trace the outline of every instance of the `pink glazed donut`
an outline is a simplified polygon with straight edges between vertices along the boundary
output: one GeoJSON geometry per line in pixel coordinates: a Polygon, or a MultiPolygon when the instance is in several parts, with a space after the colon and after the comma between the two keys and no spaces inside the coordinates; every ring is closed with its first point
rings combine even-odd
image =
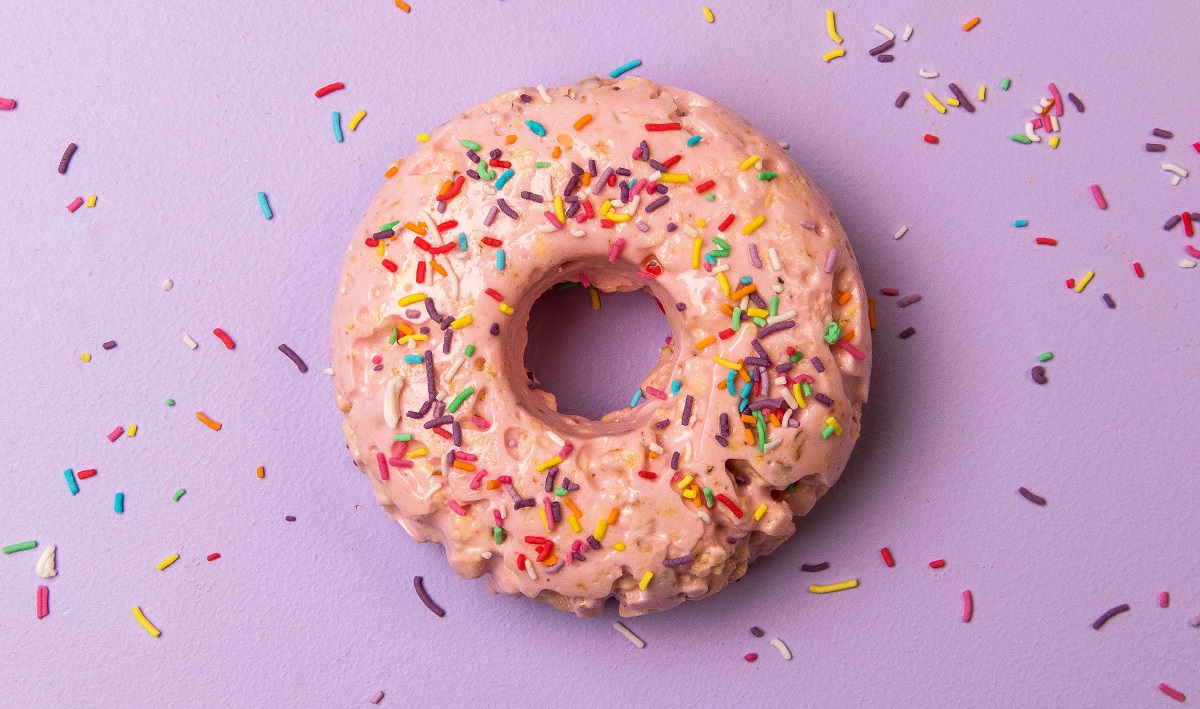
{"type": "Polygon", "coordinates": [[[805,514],[840,476],[860,430],[860,410],[867,397],[871,360],[867,299],[853,252],[827,198],[774,142],[726,108],[691,92],[637,78],[591,79],[566,87],[511,90],[438,127],[410,157],[396,162],[358,226],[344,261],[331,323],[334,388],[350,452],[385,510],[416,540],[442,543],[452,568],[468,579],[486,575],[492,592],[535,598],[584,617],[596,615],[613,596],[623,617],[653,612],[716,592],[795,532],[793,516],[805,514]],[[523,366],[529,311],[540,293],[568,280],[606,291],[648,290],[664,307],[673,335],[632,404],[597,421],[561,414],[552,395],[537,388],[523,366]]]}

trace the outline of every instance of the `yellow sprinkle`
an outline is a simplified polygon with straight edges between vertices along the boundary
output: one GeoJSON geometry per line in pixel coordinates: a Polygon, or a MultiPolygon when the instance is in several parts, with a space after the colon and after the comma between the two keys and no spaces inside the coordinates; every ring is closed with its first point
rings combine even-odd
{"type": "Polygon", "coordinates": [[[619,214],[610,212],[605,217],[615,222],[622,222],[629,221],[631,217],[629,214],[619,214]]]}
{"type": "Polygon", "coordinates": [[[86,206],[90,208],[95,207],[97,198],[96,195],[89,195],[86,201],[86,206]]]}
{"type": "Polygon", "coordinates": [[[409,452],[407,457],[414,458],[423,456],[427,454],[428,450],[424,447],[420,447],[409,452]]]}
{"type": "Polygon", "coordinates": [[[349,130],[354,131],[357,126],[366,115],[365,110],[358,110],[351,119],[348,125],[349,130]]]}
{"type": "Polygon", "coordinates": [[[765,221],[764,217],[760,215],[751,220],[742,230],[744,235],[749,235],[759,228],[765,221]]]}
{"type": "Polygon", "coordinates": [[[683,497],[691,499],[695,499],[697,492],[693,489],[689,489],[682,492],[683,497]]]}
{"type": "Polygon", "coordinates": [[[385,254],[386,245],[381,241],[377,246],[377,255],[382,258],[385,254]]]}
{"type": "Polygon", "coordinates": [[[710,8],[704,6],[703,10],[704,16],[707,22],[711,23],[715,21],[715,18],[710,8]]]}
{"type": "MultiPolygon", "coordinates": [[[[614,544],[614,549],[617,551],[623,551],[626,549],[626,545],[622,542],[618,542],[614,544]]],[[[599,541],[599,538],[596,539],[599,541]]]]}
{"type": "Polygon", "coordinates": [[[603,541],[607,530],[608,525],[605,520],[600,520],[597,524],[593,536],[598,541],[603,541]]]}
{"type": "Polygon", "coordinates": [[[536,472],[542,472],[554,466],[562,463],[562,457],[556,456],[541,463],[536,466],[536,472]]]}
{"type": "Polygon", "coordinates": [[[707,224],[706,220],[705,220],[701,218],[697,218],[695,222],[696,226],[700,228],[704,228],[707,224]]]}
{"type": "Polygon", "coordinates": [[[500,311],[508,315],[512,315],[514,311],[512,307],[506,303],[502,302],[499,305],[500,311]]]}
{"type": "Polygon", "coordinates": [[[427,296],[424,292],[417,292],[403,297],[398,300],[398,304],[401,306],[405,306],[424,301],[427,296]]]}
{"type": "Polygon", "coordinates": [[[982,102],[986,100],[986,85],[980,85],[978,93],[978,100],[982,102]]]}
{"type": "Polygon", "coordinates": [[[945,104],[953,107],[957,107],[961,104],[958,99],[954,97],[949,97],[945,100],[945,104]]]}
{"type": "Polygon", "coordinates": [[[566,219],[563,206],[563,200],[561,196],[555,196],[554,201],[554,209],[556,216],[560,222],[565,223],[566,219]]]}
{"type": "Polygon", "coordinates": [[[134,616],[142,627],[153,637],[157,638],[160,637],[161,633],[145,616],[139,606],[133,606],[132,611],[134,616]]]}
{"type": "Polygon", "coordinates": [[[82,362],[87,363],[91,361],[91,357],[90,353],[85,352],[82,353],[80,358],[82,362]]]}
{"type": "Polygon", "coordinates": [[[601,204],[599,212],[601,215],[606,217],[608,213],[611,209],[611,200],[606,200],[601,204]]]}
{"type": "Polygon", "coordinates": [[[823,61],[828,62],[840,57],[845,56],[847,50],[843,49],[836,49],[826,53],[823,57],[823,61]]]}
{"type": "Polygon", "coordinates": [[[685,489],[694,479],[692,475],[687,475],[677,484],[677,488],[681,490],[685,489]]]}
{"type": "Polygon", "coordinates": [[[850,580],[834,584],[820,585],[810,585],[810,592],[820,594],[834,592],[853,588],[858,586],[858,579],[852,579],[850,580]]]}
{"type": "Polygon", "coordinates": [[[614,507],[610,511],[607,517],[607,521],[609,525],[616,524],[619,518],[620,514],[619,509],[614,507]]]}
{"type": "Polygon", "coordinates": [[[175,553],[164,559],[157,564],[157,568],[159,571],[163,571],[174,563],[179,559],[179,553],[175,553]]]}
{"type": "Polygon", "coordinates": [[[416,136],[416,140],[419,142],[426,142],[430,140],[430,135],[427,133],[421,133],[416,136]]]}
{"type": "Polygon", "coordinates": [[[742,370],[742,364],[738,362],[733,362],[722,358],[718,356],[714,356],[713,359],[716,363],[727,368],[735,370],[742,370]]]}
{"type": "Polygon", "coordinates": [[[945,114],[947,109],[938,100],[934,94],[930,92],[926,92],[925,97],[930,104],[941,114],[945,114]]]}
{"type": "Polygon", "coordinates": [[[127,437],[132,437],[136,436],[137,428],[137,424],[130,424],[127,430],[127,437]]]}
{"type": "Polygon", "coordinates": [[[765,318],[770,315],[769,311],[759,308],[750,308],[746,310],[746,314],[751,317],[760,317],[765,318]]]}
{"type": "Polygon", "coordinates": [[[1075,293],[1081,293],[1090,281],[1095,275],[1093,271],[1089,270],[1077,284],[1075,288],[1075,293]]]}
{"type": "Polygon", "coordinates": [[[768,510],[768,507],[766,503],[762,503],[755,511],[753,516],[756,521],[761,520],[768,510]]]}
{"type": "Polygon", "coordinates": [[[739,168],[744,171],[749,169],[755,165],[761,158],[759,155],[751,155],[744,160],[739,164],[739,168]]]}
{"type": "Polygon", "coordinates": [[[799,383],[798,382],[793,385],[793,394],[800,408],[806,408],[806,403],[799,383]]]}
{"type": "Polygon", "coordinates": [[[579,523],[575,515],[568,515],[568,522],[572,529],[575,533],[579,533],[581,530],[579,523]]]}
{"type": "Polygon", "coordinates": [[[601,303],[598,289],[594,287],[590,287],[589,289],[592,306],[594,310],[601,310],[601,303]]]}
{"type": "Polygon", "coordinates": [[[831,9],[827,11],[826,17],[827,23],[827,31],[831,39],[840,45],[843,41],[843,38],[837,33],[836,26],[835,15],[834,11],[831,9]]]}
{"type": "Polygon", "coordinates": [[[645,591],[654,575],[652,571],[647,571],[642,577],[639,583],[639,590],[645,591]]]}
{"type": "Polygon", "coordinates": [[[258,478],[265,478],[265,470],[263,466],[258,466],[256,469],[256,474],[258,478]]]}
{"type": "Polygon", "coordinates": [[[1055,135],[1049,139],[1049,145],[1051,149],[1057,149],[1059,142],[1059,136],[1055,135]]]}
{"type": "Polygon", "coordinates": [[[550,531],[549,523],[544,506],[540,506],[538,508],[543,525],[546,531],[550,531]]]}
{"type": "Polygon", "coordinates": [[[695,348],[697,351],[701,351],[710,346],[715,342],[715,336],[709,336],[697,342],[695,348]]]}
{"type": "Polygon", "coordinates": [[[473,315],[469,313],[452,321],[450,327],[455,330],[462,329],[473,322],[473,315]]]}
{"type": "Polygon", "coordinates": [[[684,173],[665,173],[660,176],[660,181],[666,183],[686,183],[690,182],[690,174],[684,173]]]}
{"type": "Polygon", "coordinates": [[[694,241],[692,253],[692,268],[697,271],[701,265],[701,253],[703,245],[703,240],[701,237],[697,237],[694,241]]]}
{"type": "Polygon", "coordinates": [[[731,291],[727,278],[724,272],[719,272],[717,275],[717,279],[720,285],[725,296],[728,297],[731,291]]]}

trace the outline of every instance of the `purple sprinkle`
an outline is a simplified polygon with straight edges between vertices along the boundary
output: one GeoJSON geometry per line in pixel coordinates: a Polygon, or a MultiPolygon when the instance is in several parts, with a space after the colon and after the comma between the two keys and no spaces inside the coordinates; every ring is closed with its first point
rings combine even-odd
{"type": "MultiPolygon", "coordinates": [[[[503,483],[502,485],[506,491],[514,501],[514,504],[519,506],[524,501],[518,494],[514,486],[510,483],[503,483]]],[[[532,504],[532,498],[529,498],[531,502],[532,504]]]]}
{"type": "Polygon", "coordinates": [[[436,211],[439,213],[444,213],[447,208],[447,203],[448,202],[444,201],[437,202],[436,211]]]}
{"type": "Polygon", "coordinates": [[[564,561],[561,559],[551,566],[545,568],[546,574],[553,574],[558,572],[564,566],[564,561]]]}
{"type": "Polygon", "coordinates": [[[670,200],[669,196],[663,195],[652,201],[645,207],[645,211],[649,213],[654,211],[665,205],[670,200]]]}
{"type": "Polygon", "coordinates": [[[768,364],[764,366],[770,366],[770,356],[760,342],[756,340],[752,340],[751,344],[760,357],[768,361],[768,364]]]}
{"type": "Polygon", "coordinates": [[[1162,152],[1166,151],[1166,145],[1159,143],[1145,143],[1145,150],[1148,152],[1162,152]]]}
{"type": "Polygon", "coordinates": [[[673,451],[671,459],[670,466],[672,470],[679,470],[679,461],[680,455],[679,451],[673,451]]]}
{"type": "Polygon", "coordinates": [[[713,438],[723,447],[728,447],[728,441],[726,437],[721,435],[717,435],[713,438]]]}
{"type": "Polygon", "coordinates": [[[824,271],[826,273],[832,273],[834,268],[838,252],[836,248],[830,250],[826,263],[824,271]]]}
{"type": "Polygon", "coordinates": [[[666,227],[666,231],[669,233],[673,232],[678,228],[676,224],[672,222],[673,223],[669,223],[666,227]]]}
{"type": "Polygon", "coordinates": [[[682,418],[681,422],[683,426],[688,426],[689,424],[694,402],[694,397],[690,394],[686,396],[682,414],[682,418]]]}
{"type": "Polygon", "coordinates": [[[491,226],[497,215],[498,211],[498,207],[493,205],[489,209],[483,223],[486,226],[491,226]]]}
{"type": "Polygon", "coordinates": [[[489,330],[490,335],[494,336],[498,336],[500,333],[500,329],[499,324],[494,322],[491,326],[489,330]]]}
{"type": "Polygon", "coordinates": [[[520,100],[524,103],[529,103],[532,101],[532,97],[528,94],[522,93],[520,96],[520,100]]]}
{"type": "Polygon", "coordinates": [[[570,164],[570,168],[574,176],[579,176],[583,174],[584,170],[576,163],[573,160],[570,164]]]}
{"type": "Polygon", "coordinates": [[[648,144],[644,139],[640,143],[641,155],[642,161],[648,161],[650,158],[650,148],[648,144]]]}
{"type": "Polygon", "coordinates": [[[897,108],[902,108],[910,95],[908,91],[902,91],[895,100],[894,105],[897,108]]]}
{"type": "Polygon", "coordinates": [[[441,322],[442,317],[436,308],[434,300],[430,297],[426,297],[424,301],[425,308],[431,319],[441,322]]]}
{"type": "Polygon", "coordinates": [[[423,354],[425,371],[427,380],[427,388],[428,400],[432,401],[436,399],[437,393],[433,362],[433,351],[426,349],[423,354]]]}
{"type": "Polygon", "coordinates": [[[650,166],[656,170],[664,173],[668,172],[668,167],[659,162],[652,159],[648,161],[650,166]]]}
{"type": "Polygon", "coordinates": [[[755,626],[750,629],[752,635],[759,638],[764,637],[765,634],[763,630],[757,626],[755,626]]]}
{"type": "Polygon", "coordinates": [[[573,218],[577,212],[581,209],[581,205],[577,201],[570,206],[565,212],[565,217],[569,219],[573,218]]]}
{"type": "Polygon", "coordinates": [[[883,43],[872,48],[868,51],[870,56],[876,56],[886,51],[894,46],[895,42],[893,39],[888,39],[883,43]]]}
{"type": "Polygon", "coordinates": [[[1157,128],[1152,129],[1152,134],[1156,137],[1166,139],[1171,139],[1175,136],[1173,132],[1165,129],[1157,128]]]}
{"type": "Polygon", "coordinates": [[[1075,94],[1068,92],[1068,98],[1072,103],[1078,112],[1082,113],[1085,112],[1085,105],[1075,94]]]}
{"type": "Polygon", "coordinates": [[[789,329],[795,326],[795,322],[792,320],[785,320],[768,326],[759,330],[756,338],[761,339],[769,335],[782,330],[789,329]]]}
{"type": "Polygon", "coordinates": [[[898,337],[901,339],[907,339],[916,333],[915,327],[910,326],[904,330],[899,333],[898,337]]]}
{"type": "Polygon", "coordinates": [[[788,428],[800,428],[800,421],[796,418],[791,418],[788,422],[788,428]]]}
{"type": "Polygon", "coordinates": [[[823,562],[816,564],[803,564],[800,569],[805,572],[810,572],[810,573],[823,571],[829,568],[830,566],[829,562],[823,562]]]}
{"type": "Polygon", "coordinates": [[[721,413],[719,417],[719,427],[720,435],[726,437],[730,435],[730,423],[728,413],[721,413]]]}
{"type": "Polygon", "coordinates": [[[451,349],[452,339],[454,332],[452,329],[446,329],[444,333],[443,343],[442,348],[443,354],[449,354],[451,349]]]}
{"type": "Polygon", "coordinates": [[[597,176],[597,167],[596,163],[594,159],[588,159],[588,171],[592,177],[597,176]]]}
{"type": "Polygon", "coordinates": [[[895,57],[890,54],[881,54],[876,57],[877,61],[881,63],[889,63],[894,61],[895,57]]]}
{"type": "MultiPolygon", "coordinates": [[[[616,169],[616,173],[620,176],[625,177],[631,176],[632,172],[629,168],[620,167],[616,169]]],[[[643,143],[644,146],[644,140],[643,143]]]]}
{"type": "Polygon", "coordinates": [[[1048,379],[1046,375],[1046,370],[1044,366],[1039,365],[1031,368],[1031,376],[1035,383],[1042,385],[1048,383],[1048,379]]]}
{"type": "Polygon", "coordinates": [[[1106,305],[1111,309],[1115,309],[1116,305],[1114,300],[1110,294],[1104,293],[1102,297],[1106,305]]]}
{"type": "Polygon", "coordinates": [[[898,300],[897,305],[902,308],[907,307],[920,301],[923,297],[919,294],[911,294],[898,300]]]}
{"type": "Polygon", "coordinates": [[[675,306],[677,311],[682,312],[686,310],[686,304],[682,302],[678,302],[675,306]]]}
{"type": "Polygon", "coordinates": [[[746,365],[758,367],[770,367],[770,361],[760,357],[745,357],[742,362],[746,365]]]}
{"type": "Polygon", "coordinates": [[[670,419],[664,419],[655,423],[654,426],[657,429],[662,429],[670,425],[670,419]]]}
{"type": "Polygon", "coordinates": [[[650,227],[646,223],[639,219],[635,222],[635,226],[639,229],[638,230],[644,233],[649,231],[650,227]]]}
{"type": "Polygon", "coordinates": [[[451,428],[452,432],[452,441],[455,446],[462,446],[462,439],[461,426],[458,421],[454,421],[451,428]]]}
{"type": "Polygon", "coordinates": [[[655,191],[659,194],[667,194],[668,189],[666,185],[662,183],[658,183],[655,188],[655,191]]]}
{"type": "Polygon", "coordinates": [[[970,113],[974,113],[976,109],[965,94],[958,85],[954,83],[950,83],[949,88],[954,95],[960,102],[960,106],[970,113]]]}
{"type": "Polygon", "coordinates": [[[382,363],[374,366],[373,370],[376,371],[382,371],[384,367],[383,367],[382,363]]]}
{"type": "Polygon", "coordinates": [[[539,203],[543,203],[543,196],[527,191],[521,191],[520,196],[524,199],[539,203]]]}
{"type": "Polygon", "coordinates": [[[831,398],[826,395],[822,393],[817,393],[813,396],[816,400],[828,407],[833,407],[834,402],[831,398]]]}
{"type": "Polygon", "coordinates": [[[427,429],[431,429],[435,427],[451,423],[453,420],[453,416],[445,415],[428,421],[423,424],[423,428],[427,429]]]}
{"type": "Polygon", "coordinates": [[[1181,222],[1181,215],[1177,214],[1174,214],[1164,223],[1163,228],[1164,231],[1170,231],[1181,222]]]}
{"type": "Polygon", "coordinates": [[[507,203],[503,198],[497,198],[497,205],[501,211],[505,213],[509,217],[514,220],[518,218],[517,212],[510,206],[507,203]]]}
{"type": "Polygon", "coordinates": [[[785,373],[791,370],[795,365],[793,362],[787,361],[779,364],[775,367],[777,372],[781,373],[785,373]]]}
{"type": "Polygon", "coordinates": [[[477,171],[473,169],[469,169],[464,173],[473,180],[479,180],[480,177],[477,171]]]}
{"type": "Polygon", "coordinates": [[[566,185],[563,191],[563,195],[569,195],[579,187],[581,180],[578,174],[572,176],[566,185]]]}
{"type": "Polygon", "coordinates": [[[387,229],[372,234],[371,238],[378,240],[380,240],[394,236],[395,232],[391,229],[387,229]]]}
{"type": "Polygon", "coordinates": [[[468,159],[473,163],[479,163],[481,159],[477,153],[473,150],[468,150],[467,155],[468,159]]]}
{"type": "Polygon", "coordinates": [[[524,498],[526,499],[521,499],[514,502],[514,509],[521,509],[536,506],[536,501],[532,498],[524,498]]]}
{"type": "Polygon", "coordinates": [[[578,551],[572,552],[572,557],[578,561],[582,562],[586,560],[586,559],[582,553],[578,551]]]}
{"type": "Polygon", "coordinates": [[[595,550],[599,550],[601,547],[600,541],[599,543],[592,534],[587,537],[587,543],[595,550]]]}
{"type": "Polygon", "coordinates": [[[755,268],[762,268],[763,265],[759,255],[757,245],[753,243],[748,245],[748,250],[752,263],[755,268]]]}
{"type": "Polygon", "coordinates": [[[674,567],[690,563],[694,561],[694,555],[690,554],[686,556],[669,559],[664,559],[663,564],[666,567],[674,567]]]}
{"type": "Polygon", "coordinates": [[[446,455],[446,466],[448,469],[453,467],[455,459],[455,452],[452,448],[452,450],[448,451],[446,455]]]}
{"type": "Polygon", "coordinates": [[[598,195],[603,188],[607,183],[608,177],[612,174],[613,170],[611,167],[607,167],[597,180],[594,181],[592,185],[592,190],[594,195],[598,195]]]}
{"type": "Polygon", "coordinates": [[[432,416],[436,418],[441,417],[445,414],[446,405],[444,401],[438,400],[433,402],[432,409],[432,416]]]}
{"type": "Polygon", "coordinates": [[[753,411],[757,411],[765,409],[773,409],[782,408],[784,401],[782,398],[770,398],[760,400],[749,405],[749,410],[753,411]]]}
{"type": "Polygon", "coordinates": [[[565,488],[569,491],[575,491],[579,489],[579,486],[573,482],[568,478],[564,478],[564,484],[565,488]]]}
{"type": "Polygon", "coordinates": [[[810,360],[818,373],[823,373],[825,370],[825,368],[819,357],[815,356],[810,360]]]}
{"type": "Polygon", "coordinates": [[[768,304],[762,298],[757,291],[750,293],[748,297],[755,305],[761,308],[766,309],[768,308],[768,304]]]}
{"type": "Polygon", "coordinates": [[[101,347],[105,350],[109,350],[114,349],[118,344],[114,341],[110,340],[103,343],[101,347]]]}
{"type": "Polygon", "coordinates": [[[626,182],[622,181],[619,185],[620,193],[621,194],[620,198],[622,202],[627,203],[629,202],[629,187],[626,182]]]}
{"type": "Polygon", "coordinates": [[[411,309],[406,309],[405,313],[408,318],[412,319],[416,319],[422,316],[419,310],[409,308],[411,309]]]}
{"type": "Polygon", "coordinates": [[[552,466],[546,473],[545,485],[544,486],[546,492],[553,492],[554,488],[554,481],[560,469],[556,466],[552,466]]]}
{"type": "Polygon", "coordinates": [[[499,159],[502,155],[502,151],[497,148],[493,148],[489,153],[489,157],[493,159],[499,159]]]}
{"type": "Polygon", "coordinates": [[[555,523],[561,523],[561,503],[557,501],[551,501],[551,511],[553,519],[555,523]]]}
{"type": "MultiPolygon", "coordinates": [[[[430,328],[426,326],[419,327],[419,333],[427,335],[430,333],[430,328]]],[[[417,313],[416,317],[419,317],[420,315],[419,311],[416,311],[417,313]]]]}

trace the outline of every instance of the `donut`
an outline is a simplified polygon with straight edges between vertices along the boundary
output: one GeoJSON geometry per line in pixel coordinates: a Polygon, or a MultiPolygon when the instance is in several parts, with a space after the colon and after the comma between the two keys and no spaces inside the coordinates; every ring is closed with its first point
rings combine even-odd
{"type": "Polygon", "coordinates": [[[662,610],[715,593],[794,533],[795,523],[839,479],[858,436],[871,366],[869,308],[855,256],[828,199],[775,142],[723,106],[697,94],[639,78],[588,79],[567,87],[515,89],[470,109],[427,135],[410,156],[394,162],[357,227],[346,253],[331,319],[333,385],[349,451],[387,513],[416,540],[441,543],[454,570],[465,578],[487,577],[491,592],[533,598],[584,617],[596,615],[611,596],[624,617],[662,610]],[[595,420],[558,413],[554,396],[539,388],[523,366],[530,306],[549,287],[575,281],[603,292],[645,289],[660,302],[673,334],[629,407],[595,420]]]}

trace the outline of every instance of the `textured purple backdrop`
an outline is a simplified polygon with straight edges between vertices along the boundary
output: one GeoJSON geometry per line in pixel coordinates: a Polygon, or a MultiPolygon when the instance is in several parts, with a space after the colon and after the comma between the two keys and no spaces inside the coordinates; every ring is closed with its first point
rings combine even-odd
{"type": "MultiPolygon", "coordinates": [[[[1200,209],[1196,175],[1173,187],[1161,161],[1200,170],[1195,90],[1197,3],[1007,3],[840,2],[834,6],[849,55],[826,64],[825,7],[710,0],[717,22],[705,23],[700,2],[452,2],[413,0],[410,15],[388,3],[43,1],[3,4],[0,93],[19,105],[0,114],[0,372],[0,543],[58,544],[59,576],[44,582],[33,574],[38,550],[0,556],[0,706],[359,706],[383,689],[383,706],[683,705],[940,706],[1171,706],[1158,683],[1199,695],[1200,545],[1196,518],[1200,269],[1180,269],[1186,236],[1160,229],[1169,214],[1200,209]],[[626,623],[648,643],[640,651],[611,629],[612,615],[583,621],[531,602],[497,597],[451,573],[438,546],[415,544],[381,512],[346,453],[325,369],[328,315],[342,253],[389,160],[409,152],[414,135],[503,90],[525,84],[572,82],[637,58],[643,75],[713,96],[792,147],[791,154],[829,193],[851,237],[869,286],[925,296],[906,310],[878,295],[875,374],[861,442],[844,477],[784,547],[715,598],[626,623]],[[1086,114],[1067,107],[1058,150],[1010,142],[1051,80],[1086,101],[1086,114]],[[936,114],[921,94],[948,95],[948,82],[990,91],[976,113],[936,114]],[[889,65],[868,58],[876,24],[916,30],[889,65]],[[330,111],[369,113],[342,144],[331,139],[330,111]],[[433,617],[411,592],[417,573],[448,615],[433,617]],[[1177,131],[1165,155],[1142,151],[1156,125],[1177,131]],[[859,589],[813,596],[806,585],[860,578],[859,589]],[[62,469],[99,469],[70,496],[62,469]],[[303,376],[275,349],[285,341],[312,366],[303,376]],[[1049,349],[1048,386],[1033,384],[1028,369],[1049,349]],[[1091,620],[1125,601],[1133,608],[1096,632],[1091,620]],[[34,618],[38,584],[50,586],[50,616],[34,618]],[[136,603],[163,632],[154,640],[132,618],[136,603]],[[65,145],[80,145],[66,176],[55,171],[65,145]],[[1063,285],[1091,269],[1097,276],[1081,295],[1063,285]],[[974,592],[975,618],[960,621],[962,590],[974,592]],[[1043,509],[1016,495],[1021,485],[1049,498],[1043,509]],[[264,221],[254,195],[268,193],[276,218],[264,221]],[[312,91],[339,79],[347,88],[318,101],[312,91]],[[796,656],[787,663],[766,641],[781,637],[796,656]],[[1087,187],[1102,184],[1110,208],[1098,210],[1087,187]],[[98,204],[68,214],[67,203],[94,193],[98,204]],[[200,409],[225,424],[217,433],[195,420],[200,409]],[[111,429],[132,424],[138,435],[108,442],[111,429]],[[228,352],[210,332],[218,326],[238,343],[228,352]],[[800,563],[824,561],[828,572],[802,574],[800,563]],[[901,89],[915,94],[901,111],[891,105],[901,89]],[[161,573],[154,565],[176,551],[182,559],[161,573]],[[126,513],[113,513],[114,492],[126,493],[126,513]],[[881,563],[881,546],[895,553],[895,569],[881,563]]],[[[621,319],[643,358],[655,358],[662,324],[612,301],[611,310],[568,315],[621,319]]],[[[584,363],[607,375],[617,401],[627,397],[650,362],[593,356],[584,363]]]]}

